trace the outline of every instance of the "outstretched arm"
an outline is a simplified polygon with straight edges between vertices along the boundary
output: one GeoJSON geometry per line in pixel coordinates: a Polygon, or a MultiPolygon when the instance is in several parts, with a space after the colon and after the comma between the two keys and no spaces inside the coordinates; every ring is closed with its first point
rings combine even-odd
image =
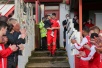
{"type": "Polygon", "coordinates": [[[9,48],[5,49],[7,50],[0,50],[0,56],[3,57],[8,57],[13,51],[9,48]]]}
{"type": "Polygon", "coordinates": [[[60,29],[60,27],[52,27],[52,29],[60,29]]]}
{"type": "Polygon", "coordinates": [[[75,48],[79,50],[86,44],[88,43],[87,39],[85,38],[83,38],[80,44],[74,43],[75,48]]]}
{"type": "Polygon", "coordinates": [[[88,56],[89,57],[83,58],[85,57],[81,57],[81,59],[87,61],[92,59],[94,54],[95,54],[96,50],[95,51],[95,46],[93,46],[91,47],[91,51],[88,56]]]}

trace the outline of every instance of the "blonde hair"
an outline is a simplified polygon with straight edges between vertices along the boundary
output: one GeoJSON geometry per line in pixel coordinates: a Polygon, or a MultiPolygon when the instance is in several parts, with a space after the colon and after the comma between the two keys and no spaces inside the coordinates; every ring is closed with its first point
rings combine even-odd
{"type": "Polygon", "coordinates": [[[95,33],[99,33],[100,32],[100,28],[98,26],[94,26],[90,28],[90,32],[92,30],[94,30],[95,33]]]}

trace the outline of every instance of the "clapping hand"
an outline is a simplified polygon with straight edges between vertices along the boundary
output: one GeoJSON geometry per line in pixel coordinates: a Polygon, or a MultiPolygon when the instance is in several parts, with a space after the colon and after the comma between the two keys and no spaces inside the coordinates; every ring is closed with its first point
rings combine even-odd
{"type": "Polygon", "coordinates": [[[78,42],[74,39],[71,39],[71,43],[73,44],[78,42]]]}
{"type": "Polygon", "coordinates": [[[24,39],[26,36],[26,34],[21,34],[21,38],[24,39]]]}
{"type": "Polygon", "coordinates": [[[25,28],[20,30],[21,34],[25,34],[26,33],[26,29],[25,28]]]}
{"type": "Polygon", "coordinates": [[[27,36],[26,31],[26,29],[22,29],[20,30],[21,34],[21,38],[23,38],[23,39],[27,36]]]}
{"type": "Polygon", "coordinates": [[[75,57],[79,58],[83,57],[79,54],[75,57]]]}
{"type": "Polygon", "coordinates": [[[12,51],[17,51],[18,47],[15,45],[11,45],[8,47],[10,47],[12,51]]]}
{"type": "Polygon", "coordinates": [[[21,49],[18,50],[24,50],[24,46],[25,45],[21,44],[17,46],[21,49]]]}

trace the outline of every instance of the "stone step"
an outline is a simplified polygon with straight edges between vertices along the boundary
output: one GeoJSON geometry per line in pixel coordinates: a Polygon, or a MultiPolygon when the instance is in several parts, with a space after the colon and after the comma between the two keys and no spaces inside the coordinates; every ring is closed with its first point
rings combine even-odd
{"type": "Polygon", "coordinates": [[[43,63],[48,62],[61,61],[67,61],[68,60],[66,56],[61,56],[57,57],[30,57],[29,60],[30,63],[43,63]]]}
{"type": "Polygon", "coordinates": [[[29,61],[26,66],[26,68],[70,68],[68,61],[67,55],[66,51],[56,51],[56,56],[54,57],[50,57],[47,55],[51,52],[47,51],[34,51],[33,50],[32,55],[33,56],[29,57],[29,61]]]}
{"type": "MultiPolygon", "coordinates": [[[[50,52],[48,51],[33,51],[32,54],[33,57],[47,57],[50,52]]],[[[67,56],[67,55],[66,51],[56,51],[55,55],[56,53],[56,56],[67,56]]]]}
{"type": "Polygon", "coordinates": [[[33,63],[27,64],[26,68],[70,68],[69,64],[67,63],[69,62],[51,62],[47,63],[33,63]]]}

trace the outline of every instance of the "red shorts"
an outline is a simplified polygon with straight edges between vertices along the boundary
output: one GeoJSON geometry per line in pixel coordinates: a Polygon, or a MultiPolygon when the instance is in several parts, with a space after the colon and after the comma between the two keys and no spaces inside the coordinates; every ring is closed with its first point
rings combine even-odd
{"type": "Polygon", "coordinates": [[[57,36],[55,34],[53,38],[50,34],[52,33],[47,33],[47,44],[50,44],[54,42],[56,43],[56,40],[57,36]]]}

